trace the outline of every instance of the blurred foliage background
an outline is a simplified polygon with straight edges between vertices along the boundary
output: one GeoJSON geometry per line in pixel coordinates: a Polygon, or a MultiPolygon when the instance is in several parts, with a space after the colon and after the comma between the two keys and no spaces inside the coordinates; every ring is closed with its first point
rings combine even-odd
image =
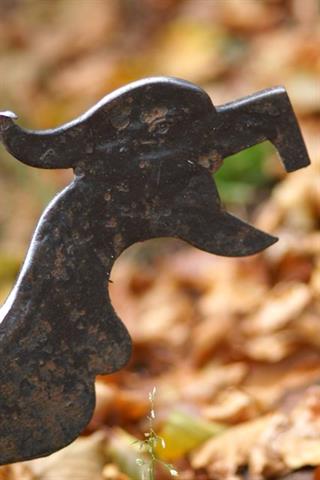
{"type": "MultiPolygon", "coordinates": [[[[266,142],[226,159],[216,178],[220,194],[230,210],[266,230],[279,235],[282,240],[265,254],[244,261],[217,259],[173,242],[156,241],[135,248],[130,252],[138,264],[132,265],[122,256],[113,274],[112,296],[115,307],[129,326],[136,345],[132,364],[121,374],[97,381],[97,412],[86,434],[115,425],[141,438],[148,409],[147,394],[154,385],[160,385],[158,403],[161,418],[170,418],[163,428],[169,445],[175,446],[182,479],[234,479],[239,466],[250,464],[256,476],[282,474],[305,465],[320,465],[320,454],[298,461],[298,453],[288,447],[286,460],[274,465],[266,453],[267,444],[279,438],[279,449],[284,443],[275,433],[261,447],[258,465],[250,456],[256,432],[246,423],[275,409],[288,388],[305,386],[319,378],[320,284],[320,1],[313,0],[0,0],[0,109],[16,111],[21,126],[38,129],[54,127],[79,115],[107,93],[128,82],[151,75],[167,75],[179,77],[201,85],[218,105],[264,88],[280,84],[286,87],[299,120],[312,161],[312,167],[287,177],[272,146],[266,142]],[[231,448],[238,454],[217,465],[214,460],[218,447],[213,443],[193,458],[185,459],[185,428],[193,446],[211,436],[212,425],[196,424],[181,414],[165,416],[174,402],[187,403],[205,422],[221,420],[230,428],[231,437],[225,437],[224,452],[231,448]],[[233,425],[239,423],[245,429],[235,435],[233,425]]],[[[0,148],[0,301],[4,300],[18,272],[37,220],[50,199],[70,181],[73,172],[36,170],[21,164],[0,148]]],[[[139,478],[130,441],[122,439],[128,434],[112,428],[109,432],[108,457],[94,456],[101,438],[97,437],[70,453],[71,466],[65,475],[63,456],[41,470],[41,461],[29,470],[0,470],[0,479],[78,479],[79,470],[74,470],[74,455],[84,469],[88,468],[87,478],[139,478]],[[124,467],[127,452],[133,462],[134,474],[124,467]],[[116,465],[116,474],[102,469],[106,463],[116,465]],[[91,458],[90,469],[85,462],[84,449],[91,458]]],[[[304,443],[304,433],[294,439],[300,451],[315,452],[304,443]]],[[[312,417],[313,436],[320,442],[320,419],[312,417]]],[[[320,392],[311,399],[320,411],[320,392]]],[[[295,425],[294,415],[287,422],[295,425]]]]}

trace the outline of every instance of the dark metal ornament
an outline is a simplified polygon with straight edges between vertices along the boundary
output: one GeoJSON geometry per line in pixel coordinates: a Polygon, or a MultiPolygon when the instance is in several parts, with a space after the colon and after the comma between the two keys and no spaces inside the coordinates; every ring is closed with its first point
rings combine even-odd
{"type": "Polygon", "coordinates": [[[267,139],[275,145],[288,172],[307,166],[309,158],[293,111],[284,87],[276,87],[215,108],[207,94],[197,86],[178,79],[160,77],[145,79],[131,84],[108,95],[82,116],[58,129],[36,132],[22,129],[13,122],[15,115],[10,112],[0,113],[0,139],[11,154],[25,164],[40,168],[74,168],[74,181],[54,198],[41,217],[16,285],[0,312],[0,464],[20,461],[50,454],[73,441],[89,421],[95,405],[94,382],[96,374],[107,374],[122,368],[130,358],[131,340],[125,327],[112,308],[107,288],[108,279],[114,262],[124,249],[137,242],[156,237],[177,237],[207,252],[225,256],[242,256],[256,253],[273,244],[277,239],[230,215],[222,207],[212,175],[221,165],[224,157],[267,139]]]}

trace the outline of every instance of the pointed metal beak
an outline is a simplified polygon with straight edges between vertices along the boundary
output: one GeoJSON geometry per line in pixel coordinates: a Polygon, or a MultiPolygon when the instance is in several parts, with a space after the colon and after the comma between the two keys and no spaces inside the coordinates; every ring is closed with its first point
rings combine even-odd
{"type": "Polygon", "coordinates": [[[277,242],[278,238],[268,234],[252,226],[223,210],[208,213],[207,211],[204,216],[198,214],[192,217],[189,222],[193,227],[183,234],[180,238],[200,249],[216,255],[230,257],[238,257],[256,254],[277,242]]]}
{"type": "Polygon", "coordinates": [[[235,257],[255,254],[263,250],[277,242],[278,238],[268,234],[254,227],[232,215],[224,211],[222,211],[220,215],[216,217],[215,226],[216,233],[215,238],[215,253],[219,255],[235,257]]]}
{"type": "Polygon", "coordinates": [[[277,238],[256,228],[226,211],[222,205],[216,185],[210,174],[199,172],[199,176],[195,177],[189,186],[189,194],[184,194],[183,198],[177,196],[177,205],[178,209],[181,213],[182,218],[178,217],[181,224],[185,225],[183,232],[179,237],[189,243],[200,249],[216,255],[231,257],[237,257],[255,254],[263,250],[277,242],[277,238]]]}

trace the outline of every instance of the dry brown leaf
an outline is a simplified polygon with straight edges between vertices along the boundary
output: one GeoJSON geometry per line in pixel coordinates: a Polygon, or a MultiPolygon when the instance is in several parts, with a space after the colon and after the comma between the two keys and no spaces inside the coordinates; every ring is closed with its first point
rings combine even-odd
{"type": "Polygon", "coordinates": [[[210,255],[209,253],[201,251],[197,249],[190,248],[186,248],[181,252],[176,252],[175,255],[170,258],[164,259],[164,272],[167,276],[169,271],[180,288],[187,288],[201,294],[205,293],[208,289],[212,288],[213,282],[214,284],[218,275],[219,279],[223,271],[225,272],[227,268],[223,270],[223,258],[210,255]],[[220,273],[216,275],[218,271],[220,273]]]}
{"type": "Polygon", "coordinates": [[[148,397],[148,392],[142,382],[139,383],[141,390],[131,388],[131,389],[124,387],[120,388],[114,383],[109,382],[109,377],[100,376],[97,380],[95,385],[96,393],[96,406],[92,418],[86,430],[90,432],[100,429],[111,422],[113,424],[116,418],[117,423],[121,425],[139,420],[147,415],[150,408],[148,397]]]}
{"type": "Polygon", "coordinates": [[[290,414],[286,414],[280,413],[275,416],[260,436],[259,441],[254,445],[250,454],[249,464],[252,475],[259,478],[277,475],[282,475],[292,470],[295,470],[305,466],[316,466],[320,464],[320,387],[313,387],[307,390],[303,398],[290,414]]]}
{"type": "Polygon", "coordinates": [[[295,322],[294,326],[294,330],[296,334],[300,341],[316,347],[320,347],[320,323],[319,306],[318,308],[304,314],[295,322]]]}
{"type": "Polygon", "coordinates": [[[258,311],[247,319],[243,324],[243,329],[246,334],[251,335],[260,335],[275,331],[284,327],[301,313],[311,300],[311,293],[307,285],[300,283],[283,283],[276,286],[269,294],[267,298],[258,311]]]}
{"type": "Polygon", "coordinates": [[[130,480],[128,476],[120,471],[118,467],[114,464],[110,463],[112,464],[107,464],[103,469],[102,475],[104,480],[130,480]]]}
{"type": "Polygon", "coordinates": [[[207,406],[202,409],[202,414],[210,420],[218,422],[233,424],[250,420],[258,416],[262,413],[262,410],[255,398],[244,390],[234,388],[230,388],[221,392],[216,398],[214,403],[207,406]]]}
{"type": "MultiPolygon", "coordinates": [[[[320,255],[318,254],[315,260],[315,264],[313,270],[310,283],[310,287],[313,293],[319,300],[320,296],[320,255]]],[[[319,242],[320,238],[317,238],[319,242]]]]}
{"type": "Polygon", "coordinates": [[[250,2],[246,3],[245,8],[242,2],[238,0],[229,0],[226,2],[221,2],[222,12],[222,21],[231,28],[234,29],[247,32],[262,31],[276,25],[281,19],[283,14],[279,8],[275,5],[259,2],[250,2]]]}
{"type": "Polygon", "coordinates": [[[181,378],[180,390],[183,398],[189,401],[202,402],[208,402],[221,390],[228,387],[238,385],[244,380],[248,372],[248,366],[243,362],[236,363],[225,365],[210,365],[201,371],[191,372],[184,377],[181,378]]]}
{"type": "Polygon", "coordinates": [[[102,381],[103,380],[98,379],[95,383],[96,403],[94,412],[92,417],[88,426],[89,431],[95,430],[102,426],[110,414],[114,413],[114,407],[117,401],[117,394],[118,392],[116,386],[102,381]]]}
{"type": "Polygon", "coordinates": [[[260,336],[256,336],[247,340],[242,346],[242,351],[250,358],[256,360],[268,362],[277,362],[285,358],[294,351],[296,344],[296,336],[290,331],[286,330],[267,335],[260,336]]]}
{"type": "Polygon", "coordinates": [[[191,455],[191,463],[193,468],[197,469],[204,468],[209,471],[211,475],[218,479],[228,479],[234,476],[240,467],[247,464],[250,452],[256,442],[258,437],[270,422],[273,415],[267,415],[255,420],[230,428],[224,433],[215,438],[209,440],[191,455]]]}
{"type": "Polygon", "coordinates": [[[192,309],[190,301],[186,296],[178,292],[175,283],[166,278],[160,278],[155,284],[153,288],[145,292],[143,296],[139,298],[138,310],[137,314],[138,318],[135,330],[135,341],[141,343],[165,341],[174,346],[178,346],[184,343],[188,337],[190,327],[188,324],[192,318],[192,309]],[[180,321],[183,317],[184,321],[180,321]]]}
{"type": "Polygon", "coordinates": [[[229,315],[220,315],[215,318],[210,317],[206,318],[194,327],[192,331],[192,356],[194,360],[194,363],[198,365],[203,363],[211,358],[214,351],[218,346],[222,342],[227,338],[229,332],[232,328],[234,324],[234,318],[229,315]]]}
{"type": "Polygon", "coordinates": [[[122,414],[124,420],[129,421],[136,421],[147,415],[150,405],[148,400],[148,396],[145,391],[140,391],[137,389],[133,390],[126,389],[122,389],[119,393],[117,400],[117,408],[122,414]]]}
{"type": "Polygon", "coordinates": [[[38,480],[34,474],[31,470],[26,464],[22,463],[18,463],[4,466],[0,466],[0,480],[38,480]]]}
{"type": "Polygon", "coordinates": [[[105,433],[97,432],[88,437],[80,437],[67,447],[47,457],[26,462],[26,464],[34,474],[38,480],[51,480],[55,479],[64,480],[84,479],[97,480],[103,480],[102,472],[106,461],[105,447],[106,441],[105,433]]]}
{"type": "Polygon", "coordinates": [[[211,284],[205,293],[199,300],[199,311],[203,316],[218,320],[219,315],[225,316],[229,314],[247,314],[256,308],[262,302],[267,291],[267,280],[265,274],[264,267],[257,262],[251,261],[244,262],[238,261],[231,263],[229,259],[222,259],[215,270],[212,273],[212,280],[211,284]]]}
{"type": "Polygon", "coordinates": [[[193,19],[186,19],[182,18],[171,22],[164,31],[159,41],[157,52],[154,59],[156,70],[160,67],[169,75],[187,78],[191,81],[197,82],[221,74],[227,67],[226,60],[226,56],[221,55],[221,51],[225,38],[225,32],[220,28],[216,28],[216,26],[207,22],[200,22],[193,19]]]}

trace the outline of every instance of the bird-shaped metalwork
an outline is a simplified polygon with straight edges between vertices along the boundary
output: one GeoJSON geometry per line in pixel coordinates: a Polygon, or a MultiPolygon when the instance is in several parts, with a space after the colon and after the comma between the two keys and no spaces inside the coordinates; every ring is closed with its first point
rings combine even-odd
{"type": "Polygon", "coordinates": [[[44,131],[30,131],[17,126],[13,112],[1,112],[0,117],[0,140],[14,157],[28,166],[51,169],[74,169],[73,182],[53,199],[41,217],[16,284],[0,312],[0,463],[4,464],[47,455],[65,446],[76,438],[89,421],[95,405],[94,382],[96,375],[112,373],[124,366],[130,357],[131,339],[125,327],[114,311],[108,295],[107,284],[114,261],[129,245],[156,237],[177,237],[204,251],[223,256],[241,256],[254,254],[273,244],[277,239],[230,215],[222,206],[212,175],[222,164],[225,157],[267,139],[274,144],[288,172],[307,166],[309,159],[293,109],[283,86],[272,88],[215,108],[207,93],[196,85],[174,78],[158,77],[144,79],[130,84],[108,95],[79,118],[56,129],[44,131]]]}

